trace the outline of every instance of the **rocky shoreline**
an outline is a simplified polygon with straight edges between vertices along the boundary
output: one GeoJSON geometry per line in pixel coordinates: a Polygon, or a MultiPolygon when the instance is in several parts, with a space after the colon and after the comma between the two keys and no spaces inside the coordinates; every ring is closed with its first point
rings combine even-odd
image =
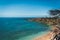
{"type": "MultiPolygon", "coordinates": [[[[33,19],[29,19],[29,21],[40,22],[44,23],[50,26],[52,31],[51,31],[44,35],[39,37],[39,36],[33,39],[36,40],[49,40],[53,39],[54,35],[58,34],[60,30],[59,30],[58,26],[59,27],[58,25],[60,24],[60,18],[56,19],[58,18],[31,18],[33,19]],[[57,32],[54,32],[55,31],[57,32]]],[[[56,40],[55,38],[54,40],[56,40]]]]}

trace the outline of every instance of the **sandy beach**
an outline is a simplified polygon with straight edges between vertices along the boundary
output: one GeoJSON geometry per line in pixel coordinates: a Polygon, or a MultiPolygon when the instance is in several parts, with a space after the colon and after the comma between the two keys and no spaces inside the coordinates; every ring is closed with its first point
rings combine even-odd
{"type": "Polygon", "coordinates": [[[39,37],[39,36],[34,39],[35,40],[51,40],[52,34],[50,31],[49,33],[48,33],[44,35],[39,37]]]}
{"type": "MultiPolygon", "coordinates": [[[[34,38],[34,40],[51,40],[54,36],[52,35],[56,35],[54,33],[50,31],[51,32],[49,32],[42,36],[37,36],[39,37],[34,38]]],[[[53,30],[58,29],[57,27],[56,29],[55,25],[52,29],[53,30]]],[[[55,39],[54,38],[54,40],[55,40],[55,39]]]]}

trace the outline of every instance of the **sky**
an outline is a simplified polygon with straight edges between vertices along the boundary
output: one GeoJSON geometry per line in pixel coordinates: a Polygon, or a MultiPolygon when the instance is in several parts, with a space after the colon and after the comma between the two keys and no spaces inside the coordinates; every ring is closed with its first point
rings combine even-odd
{"type": "Polygon", "coordinates": [[[54,9],[60,9],[60,0],[0,0],[0,17],[40,17],[49,16],[49,10],[54,9]]]}

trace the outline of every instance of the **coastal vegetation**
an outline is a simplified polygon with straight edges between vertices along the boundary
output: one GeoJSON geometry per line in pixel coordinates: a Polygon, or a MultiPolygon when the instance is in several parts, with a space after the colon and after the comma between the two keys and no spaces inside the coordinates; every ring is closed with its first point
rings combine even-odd
{"type": "Polygon", "coordinates": [[[46,17],[38,18],[33,18],[27,19],[30,21],[40,22],[45,23],[49,25],[56,25],[60,24],[60,10],[56,10],[58,9],[54,10],[49,10],[50,17],[46,17]]]}

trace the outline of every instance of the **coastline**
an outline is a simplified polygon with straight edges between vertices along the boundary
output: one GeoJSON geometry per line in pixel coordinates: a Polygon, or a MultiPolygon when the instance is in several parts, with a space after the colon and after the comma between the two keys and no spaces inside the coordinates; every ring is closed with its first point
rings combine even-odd
{"type": "MultiPolygon", "coordinates": [[[[46,34],[42,36],[40,36],[40,35],[35,38],[34,40],[50,40],[54,38],[54,35],[56,35],[55,31],[54,33],[55,29],[56,31],[59,30],[56,26],[57,25],[55,25],[51,26],[52,30],[51,28],[52,31],[51,31],[46,34]],[[56,29],[57,29],[58,30],[56,30],[56,29]]],[[[57,33],[59,33],[58,31],[57,33]]]]}
{"type": "Polygon", "coordinates": [[[35,38],[40,37],[48,33],[48,31],[43,31],[45,32],[40,32],[36,34],[23,37],[24,38],[15,39],[18,40],[35,40],[35,38]]]}
{"type": "Polygon", "coordinates": [[[40,36],[40,35],[33,39],[36,40],[51,40],[52,34],[52,32],[49,32],[44,35],[40,36]]]}

